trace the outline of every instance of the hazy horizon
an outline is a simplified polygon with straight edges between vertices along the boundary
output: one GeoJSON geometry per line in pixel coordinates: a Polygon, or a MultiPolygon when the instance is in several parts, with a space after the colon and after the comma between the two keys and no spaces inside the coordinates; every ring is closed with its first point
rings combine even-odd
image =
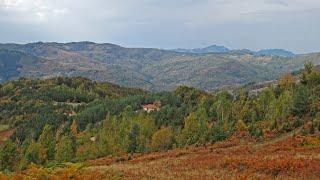
{"type": "MultiPolygon", "coordinates": [[[[197,49],[206,48],[210,46],[222,46],[229,49],[230,50],[244,50],[244,49],[248,50],[257,51],[261,50],[278,49],[287,50],[296,54],[300,54],[288,49],[282,48],[272,48],[272,47],[261,49],[250,49],[245,47],[236,49],[231,48],[221,44],[213,44],[205,46],[197,47],[187,47],[165,48],[154,47],[150,46],[151,47],[141,46],[128,46],[124,44],[119,43],[103,42],[99,42],[84,40],[81,41],[68,41],[64,42],[52,41],[43,41],[25,42],[20,43],[18,42],[0,42],[0,44],[18,44],[23,45],[37,43],[59,43],[63,44],[68,43],[75,43],[88,42],[98,44],[111,44],[120,46],[126,48],[151,48],[165,50],[172,50],[185,49],[189,49],[189,50],[193,49],[197,49]]],[[[306,52],[309,53],[314,53],[312,52],[306,52]]],[[[316,50],[315,53],[317,52],[316,50]]],[[[303,54],[302,52],[301,54],[303,54]]]]}
{"type": "Polygon", "coordinates": [[[298,54],[320,51],[320,43],[319,39],[320,27],[318,20],[320,16],[320,1],[316,0],[246,0],[242,1],[232,0],[201,0],[197,1],[187,0],[174,1],[136,0],[129,1],[101,0],[84,1],[80,0],[42,0],[0,0],[0,21],[1,25],[0,32],[0,43],[29,43],[41,41],[46,42],[69,42],[90,41],[100,43],[110,43],[128,47],[142,47],[166,49],[183,48],[200,48],[212,45],[220,45],[232,49],[248,49],[252,50],[269,49],[285,49],[298,54]]]}

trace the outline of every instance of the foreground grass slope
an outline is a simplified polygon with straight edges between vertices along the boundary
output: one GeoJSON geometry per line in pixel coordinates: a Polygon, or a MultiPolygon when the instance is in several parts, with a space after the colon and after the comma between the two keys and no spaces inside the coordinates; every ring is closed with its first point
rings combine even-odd
{"type": "Polygon", "coordinates": [[[176,149],[165,152],[158,152],[146,154],[136,154],[117,157],[107,157],[89,161],[79,164],[67,164],[63,167],[52,169],[44,169],[34,165],[22,172],[9,175],[12,179],[30,178],[43,179],[138,179],[249,179],[300,179],[304,178],[311,179],[318,179],[320,175],[320,139],[318,135],[314,136],[301,136],[299,132],[286,134],[278,137],[268,138],[264,140],[251,138],[246,136],[246,132],[240,132],[237,136],[233,136],[229,140],[197,147],[191,146],[181,149],[176,149]]]}

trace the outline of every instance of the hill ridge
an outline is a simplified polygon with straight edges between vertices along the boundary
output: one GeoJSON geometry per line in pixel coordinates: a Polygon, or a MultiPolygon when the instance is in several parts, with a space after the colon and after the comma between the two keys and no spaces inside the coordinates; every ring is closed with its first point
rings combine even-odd
{"type": "Polygon", "coordinates": [[[300,55],[296,55],[292,57],[285,57],[262,55],[256,55],[249,50],[231,51],[227,53],[209,53],[205,54],[176,52],[172,51],[152,48],[129,48],[107,43],[97,43],[85,41],[81,42],[59,43],[45,43],[41,42],[26,44],[0,44],[0,49],[6,49],[20,52],[43,59],[37,67],[25,66],[17,70],[26,73],[17,73],[21,75],[11,77],[8,79],[12,79],[26,75],[29,77],[46,77],[65,76],[70,77],[77,76],[81,76],[100,81],[108,81],[125,86],[134,87],[138,87],[154,91],[171,90],[180,85],[184,85],[193,86],[204,90],[211,91],[220,88],[231,86],[237,86],[252,82],[272,80],[285,73],[299,70],[303,65],[305,61],[310,60],[316,64],[320,63],[319,53],[300,55]]]}

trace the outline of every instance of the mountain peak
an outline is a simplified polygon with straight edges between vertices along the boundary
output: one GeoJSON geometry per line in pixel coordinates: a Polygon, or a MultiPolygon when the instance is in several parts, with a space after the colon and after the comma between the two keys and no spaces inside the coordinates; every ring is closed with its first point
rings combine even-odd
{"type": "Polygon", "coordinates": [[[230,51],[229,49],[224,46],[214,45],[210,45],[210,46],[203,48],[186,49],[180,49],[182,48],[172,50],[178,52],[191,53],[196,53],[200,54],[209,53],[226,53],[230,51]]]}
{"type": "Polygon", "coordinates": [[[212,46],[209,46],[205,48],[202,49],[209,51],[207,52],[216,52],[220,53],[229,52],[230,50],[224,46],[214,45],[210,45],[212,46]]]}

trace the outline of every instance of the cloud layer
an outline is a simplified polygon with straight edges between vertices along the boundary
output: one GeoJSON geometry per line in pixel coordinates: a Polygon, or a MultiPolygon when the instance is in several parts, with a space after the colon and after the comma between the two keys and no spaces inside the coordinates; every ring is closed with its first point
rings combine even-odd
{"type": "Polygon", "coordinates": [[[300,53],[314,51],[320,51],[320,43],[319,39],[320,29],[320,0],[314,0],[194,0],[164,0],[160,1],[152,0],[32,0],[0,0],[0,21],[1,25],[0,32],[0,42],[11,42],[56,41],[62,42],[87,40],[101,42],[109,42],[121,44],[127,46],[143,46],[165,48],[186,47],[186,48],[206,46],[212,44],[220,44],[235,48],[249,48],[253,49],[270,48],[286,48],[300,53]]]}

